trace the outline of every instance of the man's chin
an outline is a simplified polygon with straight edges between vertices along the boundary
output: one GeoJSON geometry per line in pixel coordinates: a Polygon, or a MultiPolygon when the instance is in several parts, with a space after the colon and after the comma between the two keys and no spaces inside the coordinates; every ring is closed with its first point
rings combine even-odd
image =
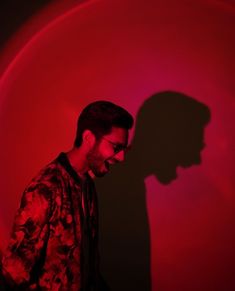
{"type": "Polygon", "coordinates": [[[98,173],[94,173],[95,177],[99,178],[104,176],[108,173],[106,172],[100,172],[98,173]]]}
{"type": "Polygon", "coordinates": [[[102,171],[93,170],[91,171],[95,177],[99,178],[104,176],[110,171],[106,170],[102,171]]]}
{"type": "Polygon", "coordinates": [[[91,170],[95,177],[102,177],[106,175],[109,171],[109,166],[108,162],[103,162],[100,166],[94,167],[91,168],[91,170]]]}

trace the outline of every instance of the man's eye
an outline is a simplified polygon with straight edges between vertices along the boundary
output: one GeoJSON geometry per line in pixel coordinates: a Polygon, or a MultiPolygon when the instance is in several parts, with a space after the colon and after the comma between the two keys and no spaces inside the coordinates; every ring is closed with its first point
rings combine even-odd
{"type": "Polygon", "coordinates": [[[114,145],[113,148],[115,153],[116,153],[120,152],[124,150],[125,152],[126,148],[126,147],[122,145],[114,145]]]}
{"type": "Polygon", "coordinates": [[[113,145],[114,152],[117,153],[122,150],[122,147],[118,146],[120,145],[115,145],[114,147],[113,145]]]}

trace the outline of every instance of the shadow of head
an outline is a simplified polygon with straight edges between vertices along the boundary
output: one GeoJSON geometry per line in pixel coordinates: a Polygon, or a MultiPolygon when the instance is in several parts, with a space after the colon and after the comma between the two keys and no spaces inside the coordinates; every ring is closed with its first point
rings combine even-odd
{"type": "Polygon", "coordinates": [[[186,168],[193,165],[197,165],[201,163],[201,150],[205,147],[204,138],[204,129],[210,120],[210,111],[208,107],[202,103],[184,94],[167,90],[166,92],[157,93],[146,100],[141,107],[137,115],[135,134],[133,140],[133,153],[138,163],[138,167],[144,177],[151,175],[155,175],[158,180],[163,184],[168,184],[177,177],[176,169],[179,166],[186,168]]]}

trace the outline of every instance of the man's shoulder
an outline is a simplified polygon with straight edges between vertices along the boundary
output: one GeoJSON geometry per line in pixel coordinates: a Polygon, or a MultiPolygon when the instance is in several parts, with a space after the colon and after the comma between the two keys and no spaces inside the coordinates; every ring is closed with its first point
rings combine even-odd
{"type": "Polygon", "coordinates": [[[60,187],[63,182],[63,180],[66,176],[66,174],[64,170],[62,165],[58,162],[58,157],[52,161],[41,169],[32,179],[26,189],[27,190],[31,189],[34,187],[39,187],[41,184],[41,187],[49,188],[53,188],[60,187]]]}

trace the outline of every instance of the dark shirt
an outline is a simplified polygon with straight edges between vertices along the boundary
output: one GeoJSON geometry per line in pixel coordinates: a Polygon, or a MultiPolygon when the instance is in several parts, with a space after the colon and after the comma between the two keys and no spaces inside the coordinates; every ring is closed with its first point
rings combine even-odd
{"type": "Polygon", "coordinates": [[[70,164],[65,153],[61,153],[58,158],[45,167],[40,172],[31,182],[25,190],[22,197],[21,203],[16,215],[10,242],[2,261],[2,271],[5,277],[12,286],[22,286],[22,290],[78,291],[97,290],[98,270],[98,217],[97,198],[94,183],[88,173],[84,179],[80,178],[70,164]]]}

